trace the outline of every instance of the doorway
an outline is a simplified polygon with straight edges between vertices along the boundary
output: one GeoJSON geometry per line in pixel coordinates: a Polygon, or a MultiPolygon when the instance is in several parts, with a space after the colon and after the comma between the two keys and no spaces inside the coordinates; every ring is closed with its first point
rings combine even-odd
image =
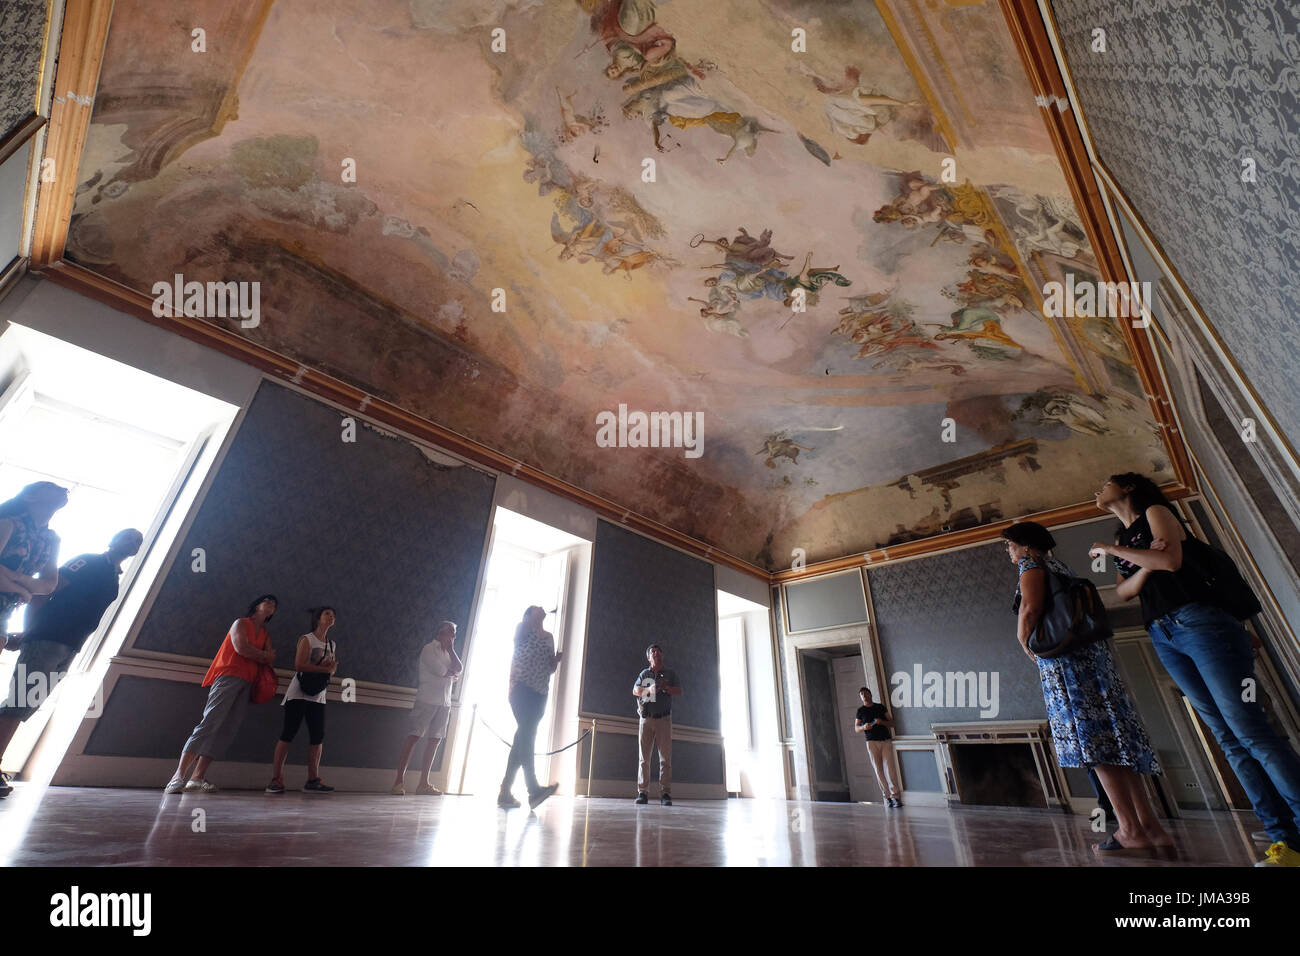
{"type": "Polygon", "coordinates": [[[859,702],[859,689],[867,684],[860,644],[853,644],[799,650],[798,657],[803,686],[803,704],[813,798],[817,800],[863,802],[881,799],[863,739],[853,730],[859,702]]]}
{"type": "MultiPolygon", "coordinates": [[[[499,506],[494,513],[492,539],[471,643],[466,653],[464,684],[459,701],[458,753],[451,762],[448,786],[463,793],[496,797],[516,725],[507,695],[515,629],[527,608],[536,604],[548,611],[542,626],[555,637],[556,651],[564,655],[552,683],[545,712],[536,734],[537,751],[550,751],[561,687],[573,667],[581,667],[581,637],[573,633],[570,599],[574,552],[591,546],[580,538],[499,506]]],[[[534,763],[539,779],[551,779],[551,758],[537,757],[534,763]]]]}

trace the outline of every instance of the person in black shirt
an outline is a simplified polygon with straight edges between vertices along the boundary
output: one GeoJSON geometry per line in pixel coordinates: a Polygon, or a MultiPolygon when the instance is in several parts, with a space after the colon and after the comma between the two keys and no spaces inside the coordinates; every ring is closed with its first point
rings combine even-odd
{"type": "Polygon", "coordinates": [[[658,644],[652,644],[645,650],[649,666],[639,673],[632,691],[638,700],[640,759],[638,767],[638,795],[635,802],[640,805],[647,804],[651,752],[657,748],[659,756],[659,779],[662,806],[671,806],[672,752],[672,697],[682,695],[682,687],[674,670],[665,667],[662,649],[658,644]]]}
{"type": "Polygon", "coordinates": [[[854,731],[864,734],[869,754],[881,793],[889,807],[895,808],[903,806],[892,774],[893,752],[891,728],[893,721],[883,704],[873,703],[871,691],[866,687],[861,687],[859,694],[863,705],[857,710],[854,731]]]}
{"type": "MultiPolygon", "coordinates": [[[[8,696],[0,709],[0,759],[20,724],[31,716],[60,679],[89,636],[98,628],[103,613],[118,597],[122,562],[138,553],[143,541],[141,533],[134,529],[125,529],[114,536],[106,553],[80,555],[60,567],[57,586],[47,599],[34,598],[29,608],[25,630],[18,640],[20,655],[8,696]],[[28,698],[34,682],[39,687],[42,681],[46,692],[32,705],[28,698]]],[[[0,772],[0,796],[7,796],[12,790],[7,777],[0,772]]]]}
{"type": "Polygon", "coordinates": [[[1112,475],[1094,495],[1098,508],[1111,511],[1121,522],[1116,544],[1093,543],[1090,556],[1112,555],[1118,571],[1117,594],[1123,600],[1140,597],[1144,621],[1161,663],[1214,734],[1272,842],[1260,866],[1300,866],[1300,758],[1270,724],[1261,705],[1242,688],[1254,685],[1254,654],[1250,635],[1232,614],[1221,607],[1201,576],[1184,571],[1186,532],[1167,499],[1150,478],[1134,473],[1112,475]]]}

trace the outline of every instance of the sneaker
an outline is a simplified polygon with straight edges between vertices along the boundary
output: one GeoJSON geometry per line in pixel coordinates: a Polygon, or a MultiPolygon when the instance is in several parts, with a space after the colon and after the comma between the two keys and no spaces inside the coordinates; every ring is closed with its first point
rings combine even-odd
{"type": "Polygon", "coordinates": [[[313,792],[324,793],[333,792],[335,788],[324,784],[319,777],[307,781],[302,788],[303,792],[313,792]]]}
{"type": "Polygon", "coordinates": [[[500,792],[497,803],[499,808],[508,809],[518,808],[521,806],[520,802],[507,792],[500,792]]]}
{"type": "Polygon", "coordinates": [[[205,780],[200,781],[192,779],[184,785],[183,792],[188,793],[196,792],[213,793],[218,791],[218,787],[205,780]]]}
{"type": "Polygon", "coordinates": [[[541,788],[530,795],[529,804],[531,809],[535,809],[551,796],[557,792],[558,788],[558,784],[554,784],[541,788]]]}
{"type": "Polygon", "coordinates": [[[1264,860],[1256,863],[1256,867],[1276,866],[1281,867],[1300,867],[1300,853],[1292,849],[1284,842],[1279,841],[1272,844],[1268,849],[1264,860]]]}
{"type": "Polygon", "coordinates": [[[443,795],[443,791],[429,784],[425,783],[420,785],[416,791],[416,795],[443,795]]]}
{"type": "Polygon", "coordinates": [[[895,799],[890,797],[886,797],[885,804],[887,808],[894,808],[895,804],[895,799]]]}
{"type": "Polygon", "coordinates": [[[664,806],[672,806],[672,799],[670,793],[664,793],[661,797],[661,804],[664,806]]]}
{"type": "Polygon", "coordinates": [[[282,782],[276,780],[272,780],[265,789],[265,793],[274,794],[284,793],[286,789],[282,782]]]}
{"type": "Polygon", "coordinates": [[[902,808],[903,806],[901,798],[894,798],[894,802],[893,804],[895,808],[902,808]]]}
{"type": "Polygon", "coordinates": [[[644,805],[648,804],[648,794],[644,792],[640,792],[636,798],[634,802],[638,805],[644,805]]]}
{"type": "Polygon", "coordinates": [[[177,777],[173,777],[164,788],[164,794],[173,794],[181,792],[185,789],[186,783],[177,777]]]}
{"type": "Polygon", "coordinates": [[[390,792],[393,795],[404,796],[406,792],[403,784],[400,783],[393,786],[390,792]]]}

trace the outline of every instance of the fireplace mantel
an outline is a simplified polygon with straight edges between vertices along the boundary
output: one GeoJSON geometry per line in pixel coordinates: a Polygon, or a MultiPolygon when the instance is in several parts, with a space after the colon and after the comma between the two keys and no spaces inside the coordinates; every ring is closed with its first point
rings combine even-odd
{"type": "Polygon", "coordinates": [[[951,750],[952,746],[1015,744],[1028,745],[1033,756],[1034,765],[1044,802],[1048,808],[1059,807],[1066,813],[1071,813],[1068,787],[1064,775],[1055,758],[1049,722],[1043,720],[1017,720],[1013,721],[979,721],[956,723],[932,723],[930,728],[938,744],[944,771],[945,795],[950,803],[962,803],[961,782],[956,771],[951,750]]]}

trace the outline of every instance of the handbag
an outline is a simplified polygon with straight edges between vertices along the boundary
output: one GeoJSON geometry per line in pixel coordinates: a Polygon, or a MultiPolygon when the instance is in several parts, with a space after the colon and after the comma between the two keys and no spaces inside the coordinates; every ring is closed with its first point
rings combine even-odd
{"type": "Polygon", "coordinates": [[[250,697],[252,704],[259,704],[268,701],[274,697],[277,689],[277,679],[273,667],[266,664],[259,664],[257,674],[252,683],[250,697]]]}
{"type": "MultiPolygon", "coordinates": [[[[1113,631],[1096,587],[1090,579],[1069,576],[1047,569],[1049,582],[1048,606],[1027,642],[1029,650],[1037,657],[1051,659],[1067,655],[1112,637],[1113,631]]],[[[1020,595],[1018,591],[1013,610],[1019,611],[1020,595]]]]}
{"type": "MultiPolygon", "coordinates": [[[[328,686],[331,674],[323,672],[297,672],[297,677],[300,689],[305,696],[312,697],[316,696],[328,686]]],[[[331,656],[333,649],[332,641],[326,645],[326,656],[331,656]]]]}
{"type": "Polygon", "coordinates": [[[1263,611],[1260,602],[1230,556],[1220,549],[1189,535],[1182,541],[1183,565],[1177,572],[1185,589],[1193,600],[1218,607],[1228,612],[1238,621],[1245,620],[1263,611]]]}

